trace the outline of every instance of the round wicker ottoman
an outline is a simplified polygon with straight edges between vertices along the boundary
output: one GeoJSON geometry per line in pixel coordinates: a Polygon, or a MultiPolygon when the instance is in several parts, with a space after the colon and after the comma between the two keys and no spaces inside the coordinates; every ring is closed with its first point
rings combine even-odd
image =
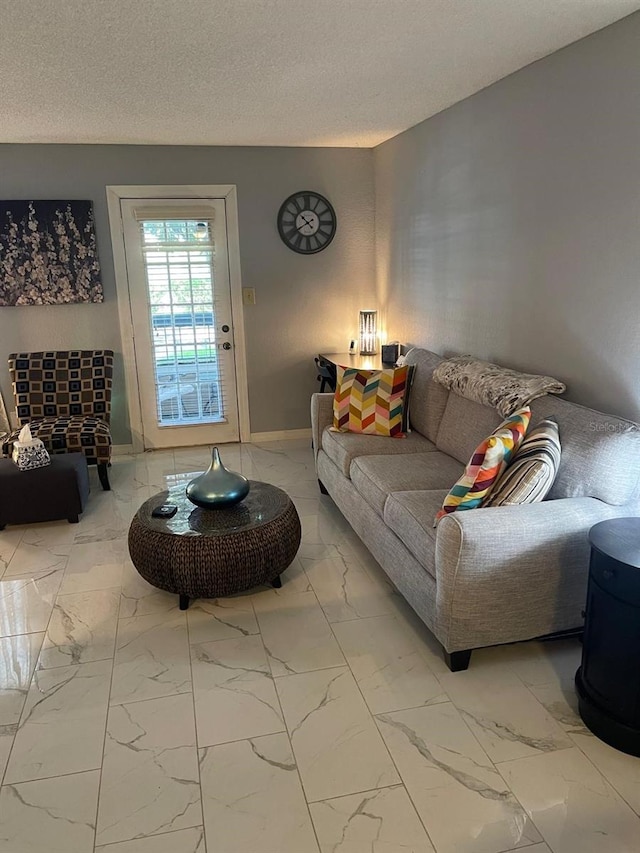
{"type": "Polygon", "coordinates": [[[262,482],[252,481],[249,495],[237,505],[227,509],[207,510],[196,507],[187,499],[184,486],[175,486],[152,497],[141,506],[133,519],[129,530],[128,543],[131,559],[139,574],[155,587],[180,595],[180,609],[187,609],[191,597],[216,598],[239,592],[269,581],[276,587],[281,586],[280,575],[293,561],[301,540],[300,520],[290,497],[279,488],[262,482]],[[153,518],[151,512],[161,504],[175,504],[178,512],[170,519],[153,518]]]}

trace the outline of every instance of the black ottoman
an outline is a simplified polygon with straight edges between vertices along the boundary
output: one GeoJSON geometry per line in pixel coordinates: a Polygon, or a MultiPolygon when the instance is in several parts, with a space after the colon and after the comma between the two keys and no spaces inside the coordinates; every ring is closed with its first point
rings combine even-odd
{"type": "Polygon", "coordinates": [[[83,511],[89,494],[89,480],[86,459],[82,453],[52,455],[50,466],[21,472],[11,459],[0,459],[0,531],[8,524],[18,524],[50,521],[67,518],[70,523],[77,523],[79,514],[83,511]]]}

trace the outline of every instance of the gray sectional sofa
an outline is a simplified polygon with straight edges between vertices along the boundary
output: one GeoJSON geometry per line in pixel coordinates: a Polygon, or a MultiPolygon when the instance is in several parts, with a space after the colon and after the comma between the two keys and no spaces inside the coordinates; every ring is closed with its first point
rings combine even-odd
{"type": "Polygon", "coordinates": [[[317,474],[322,490],[328,493],[385,572],[442,645],[451,670],[467,669],[473,648],[519,641],[577,629],[582,625],[589,557],[588,530],[595,522],[614,517],[640,515],[640,428],[636,424],[547,395],[532,402],[532,428],[544,417],[552,417],[558,422],[563,453],[558,475],[547,500],[537,504],[477,509],[453,513],[433,528],[434,517],[449,489],[459,477],[477,444],[502,421],[497,412],[448,391],[432,379],[432,373],[441,358],[425,349],[413,349],[406,359],[415,366],[410,408],[411,433],[403,439],[331,432],[333,394],[314,394],[311,403],[313,437],[317,474]]]}

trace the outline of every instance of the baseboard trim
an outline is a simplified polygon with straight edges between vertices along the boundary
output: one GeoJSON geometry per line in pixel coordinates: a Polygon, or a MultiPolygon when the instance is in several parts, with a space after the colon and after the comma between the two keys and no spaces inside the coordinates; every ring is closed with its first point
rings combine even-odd
{"type": "Polygon", "coordinates": [[[303,439],[312,437],[312,432],[311,428],[302,428],[304,429],[285,430],[265,432],[251,433],[250,439],[252,443],[274,441],[292,439],[303,439]]]}
{"type": "Polygon", "coordinates": [[[115,456],[129,455],[134,453],[133,444],[123,444],[121,445],[112,445],[112,455],[115,456]]]}
{"type": "MultiPolygon", "coordinates": [[[[252,443],[259,442],[266,442],[293,439],[304,439],[313,437],[311,428],[303,428],[301,429],[272,431],[255,433],[251,433],[250,440],[252,443]]],[[[134,453],[134,449],[132,444],[123,444],[119,445],[112,445],[112,456],[130,455],[134,453]]]]}

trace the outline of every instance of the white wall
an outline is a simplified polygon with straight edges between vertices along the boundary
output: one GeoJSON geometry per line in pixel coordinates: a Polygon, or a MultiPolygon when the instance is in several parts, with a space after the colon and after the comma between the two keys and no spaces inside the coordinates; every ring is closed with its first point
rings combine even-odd
{"type": "Polygon", "coordinates": [[[470,353],[521,369],[547,373],[566,381],[570,399],[640,421],[640,17],[637,13],[518,72],[375,149],[377,271],[379,302],[386,306],[389,335],[445,354],[470,353]]]}

